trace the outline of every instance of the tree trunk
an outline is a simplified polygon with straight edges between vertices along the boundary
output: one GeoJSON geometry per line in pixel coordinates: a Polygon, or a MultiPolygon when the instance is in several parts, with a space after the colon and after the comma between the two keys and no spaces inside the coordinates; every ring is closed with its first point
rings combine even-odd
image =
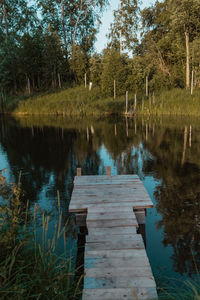
{"type": "Polygon", "coordinates": [[[4,111],[3,102],[3,98],[0,94],[0,113],[3,113],[4,111]]]}
{"type": "Polygon", "coordinates": [[[8,25],[7,18],[7,14],[6,9],[4,4],[3,7],[3,14],[5,22],[6,36],[7,38],[8,36],[8,25]]]}
{"type": "Polygon", "coordinates": [[[64,41],[65,49],[67,49],[66,33],[65,26],[64,10],[64,7],[63,0],[61,0],[61,4],[62,16],[62,21],[63,31],[64,41]]]}
{"type": "Polygon", "coordinates": [[[30,81],[29,77],[27,77],[27,85],[29,96],[31,94],[31,90],[30,81]]]}
{"type": "Polygon", "coordinates": [[[189,32],[187,31],[185,31],[185,35],[186,49],[186,88],[188,89],[190,86],[190,56],[189,41],[189,32]]]}
{"type": "Polygon", "coordinates": [[[58,80],[59,88],[62,88],[61,81],[61,77],[59,72],[58,75],[58,80]]]}

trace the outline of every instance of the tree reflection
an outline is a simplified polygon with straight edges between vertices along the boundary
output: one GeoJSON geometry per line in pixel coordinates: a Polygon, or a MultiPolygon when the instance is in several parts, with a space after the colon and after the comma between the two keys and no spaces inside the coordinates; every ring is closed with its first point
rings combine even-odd
{"type": "MultiPolygon", "coordinates": [[[[157,210],[162,216],[162,220],[157,224],[158,228],[163,228],[164,234],[163,245],[172,245],[174,252],[172,258],[174,262],[174,270],[180,274],[187,273],[189,276],[198,271],[198,266],[200,266],[200,188],[199,184],[200,180],[200,162],[199,157],[200,151],[196,144],[200,142],[198,132],[193,131],[193,140],[196,141],[191,149],[187,147],[187,141],[185,137],[185,131],[182,127],[180,131],[176,128],[172,129],[164,127],[159,129],[155,132],[154,141],[145,143],[146,148],[155,157],[153,166],[156,176],[162,180],[162,184],[157,187],[154,195],[157,202],[157,210]],[[183,159],[183,150],[184,152],[184,162],[183,159]]],[[[152,167],[150,169],[145,167],[144,172],[148,173],[152,167]]]]}
{"type": "Polygon", "coordinates": [[[73,178],[76,173],[76,168],[81,166],[83,175],[97,175],[105,166],[101,156],[100,150],[103,145],[111,156],[119,174],[139,174],[139,176],[151,175],[162,183],[156,189],[154,197],[157,203],[157,210],[162,216],[162,220],[157,224],[158,228],[163,228],[164,233],[163,246],[171,245],[173,252],[174,271],[182,273],[194,274],[196,266],[200,266],[200,207],[200,145],[199,121],[194,120],[154,119],[128,119],[112,117],[114,118],[83,119],[78,120],[56,119],[46,121],[42,118],[35,119],[5,120],[1,119],[0,140],[2,147],[6,151],[11,170],[17,180],[19,170],[23,170],[22,187],[27,193],[27,198],[34,203],[43,191],[54,200],[53,208],[57,207],[57,190],[60,191],[64,220],[67,216],[67,210],[73,186],[73,178]]]}

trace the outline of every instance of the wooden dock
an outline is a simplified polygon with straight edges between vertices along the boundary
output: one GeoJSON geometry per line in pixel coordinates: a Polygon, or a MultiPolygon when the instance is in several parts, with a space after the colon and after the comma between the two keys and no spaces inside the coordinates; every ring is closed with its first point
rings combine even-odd
{"type": "MultiPolygon", "coordinates": [[[[88,234],[86,240],[84,262],[84,281],[83,300],[118,300],[125,299],[127,300],[158,299],[155,282],[146,252],[143,240],[141,235],[137,233],[138,222],[143,221],[146,208],[152,208],[153,204],[140,179],[135,175],[119,175],[111,176],[109,167],[107,171],[108,176],[75,176],[74,186],[69,211],[77,213],[77,219],[86,217],[86,225],[88,230],[88,234]]],[[[78,169],[78,175],[82,172],[78,169]]]]}

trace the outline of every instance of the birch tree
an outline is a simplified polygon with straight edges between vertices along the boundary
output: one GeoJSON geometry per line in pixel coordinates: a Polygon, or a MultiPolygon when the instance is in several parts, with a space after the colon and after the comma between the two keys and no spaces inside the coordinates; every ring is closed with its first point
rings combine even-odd
{"type": "Polygon", "coordinates": [[[186,68],[186,88],[190,88],[190,55],[191,57],[190,50],[190,44],[194,39],[196,35],[200,33],[200,4],[199,0],[172,0],[170,1],[171,7],[171,12],[172,28],[180,33],[184,37],[185,41],[185,46],[186,68]]]}
{"type": "Polygon", "coordinates": [[[119,50],[121,55],[123,50],[127,50],[132,51],[135,49],[135,46],[138,41],[137,36],[137,32],[139,24],[139,11],[140,13],[139,4],[140,2],[137,0],[120,0],[120,4],[118,9],[114,11],[114,21],[111,25],[110,30],[108,37],[110,41],[109,45],[119,50]]]}

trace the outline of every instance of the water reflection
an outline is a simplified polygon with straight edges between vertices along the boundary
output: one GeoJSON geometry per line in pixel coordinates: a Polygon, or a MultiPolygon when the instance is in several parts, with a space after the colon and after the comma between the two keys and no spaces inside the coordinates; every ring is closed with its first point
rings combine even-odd
{"type": "Polygon", "coordinates": [[[152,119],[136,119],[110,118],[69,120],[62,118],[39,118],[1,119],[0,137],[1,153],[0,169],[8,166],[17,182],[19,170],[23,170],[22,183],[23,188],[26,192],[26,197],[33,203],[38,202],[42,207],[55,210],[57,206],[57,190],[60,191],[64,223],[68,215],[67,211],[73,186],[73,179],[77,167],[81,167],[84,174],[104,174],[107,165],[111,165],[113,173],[122,174],[137,173],[144,182],[156,206],[153,212],[148,211],[147,222],[147,250],[155,274],[159,267],[161,275],[166,273],[172,277],[183,274],[190,276],[195,273],[200,263],[200,183],[200,124],[199,120],[162,118],[152,119]],[[157,258],[159,252],[162,259],[157,258]],[[159,249],[157,249],[156,243],[159,243],[159,249]],[[3,160],[3,153],[7,158],[3,160]]]}

